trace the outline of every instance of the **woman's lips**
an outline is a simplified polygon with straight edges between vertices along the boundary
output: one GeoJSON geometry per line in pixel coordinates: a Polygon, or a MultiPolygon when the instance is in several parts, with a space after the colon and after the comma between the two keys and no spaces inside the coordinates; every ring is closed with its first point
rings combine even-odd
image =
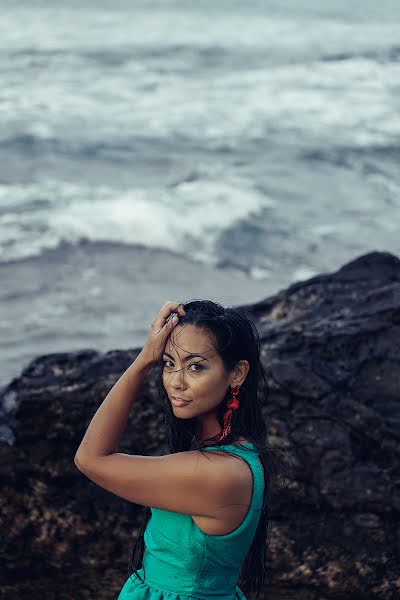
{"type": "Polygon", "coordinates": [[[179,398],[172,396],[171,397],[171,403],[175,406],[182,406],[186,405],[190,403],[190,401],[183,400],[179,398]]]}

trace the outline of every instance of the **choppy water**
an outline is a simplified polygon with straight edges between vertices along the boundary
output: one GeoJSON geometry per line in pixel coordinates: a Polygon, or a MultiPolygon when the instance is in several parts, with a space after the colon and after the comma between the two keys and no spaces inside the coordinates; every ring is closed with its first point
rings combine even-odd
{"type": "Polygon", "coordinates": [[[336,268],[363,253],[377,248],[399,254],[400,246],[400,3],[365,1],[353,7],[343,0],[284,2],[136,1],[86,2],[0,2],[0,265],[1,290],[0,353],[4,383],[36,354],[89,346],[104,349],[140,345],[155,312],[166,299],[208,297],[231,304],[255,301],[294,281],[336,268]]]}

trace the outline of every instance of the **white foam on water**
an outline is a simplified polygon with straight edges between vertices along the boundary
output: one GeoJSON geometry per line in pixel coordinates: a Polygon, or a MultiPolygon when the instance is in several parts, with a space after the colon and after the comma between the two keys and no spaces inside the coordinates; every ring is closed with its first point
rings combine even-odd
{"type": "Polygon", "coordinates": [[[47,185],[39,184],[4,186],[0,187],[0,238],[1,260],[5,261],[39,255],[43,250],[57,247],[62,242],[76,244],[83,240],[88,241],[115,242],[164,249],[179,253],[188,253],[189,257],[213,263],[213,246],[219,235],[237,221],[257,212],[264,206],[273,204],[271,200],[250,188],[244,188],[242,182],[213,180],[185,181],[169,189],[134,189],[118,193],[108,186],[99,186],[95,189],[55,180],[47,180],[47,185]]]}

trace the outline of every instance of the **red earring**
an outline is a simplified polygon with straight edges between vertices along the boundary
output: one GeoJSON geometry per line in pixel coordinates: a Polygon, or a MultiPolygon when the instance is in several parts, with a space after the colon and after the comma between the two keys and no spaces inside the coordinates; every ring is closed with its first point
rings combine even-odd
{"type": "Polygon", "coordinates": [[[227,404],[227,410],[224,415],[223,422],[224,420],[224,425],[223,430],[221,434],[216,441],[220,441],[226,437],[231,433],[231,427],[232,417],[233,411],[239,409],[239,400],[237,397],[240,390],[240,386],[235,386],[231,388],[231,397],[227,404]]]}

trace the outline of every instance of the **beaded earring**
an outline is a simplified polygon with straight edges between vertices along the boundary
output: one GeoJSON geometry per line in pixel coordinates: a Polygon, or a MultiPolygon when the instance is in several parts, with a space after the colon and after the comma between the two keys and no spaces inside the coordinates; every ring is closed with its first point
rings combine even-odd
{"type": "Polygon", "coordinates": [[[231,427],[232,417],[233,411],[239,409],[239,400],[237,397],[240,390],[240,386],[235,386],[231,388],[231,397],[227,404],[227,410],[224,415],[223,419],[224,423],[223,431],[216,441],[220,441],[226,437],[231,433],[231,427]]]}

